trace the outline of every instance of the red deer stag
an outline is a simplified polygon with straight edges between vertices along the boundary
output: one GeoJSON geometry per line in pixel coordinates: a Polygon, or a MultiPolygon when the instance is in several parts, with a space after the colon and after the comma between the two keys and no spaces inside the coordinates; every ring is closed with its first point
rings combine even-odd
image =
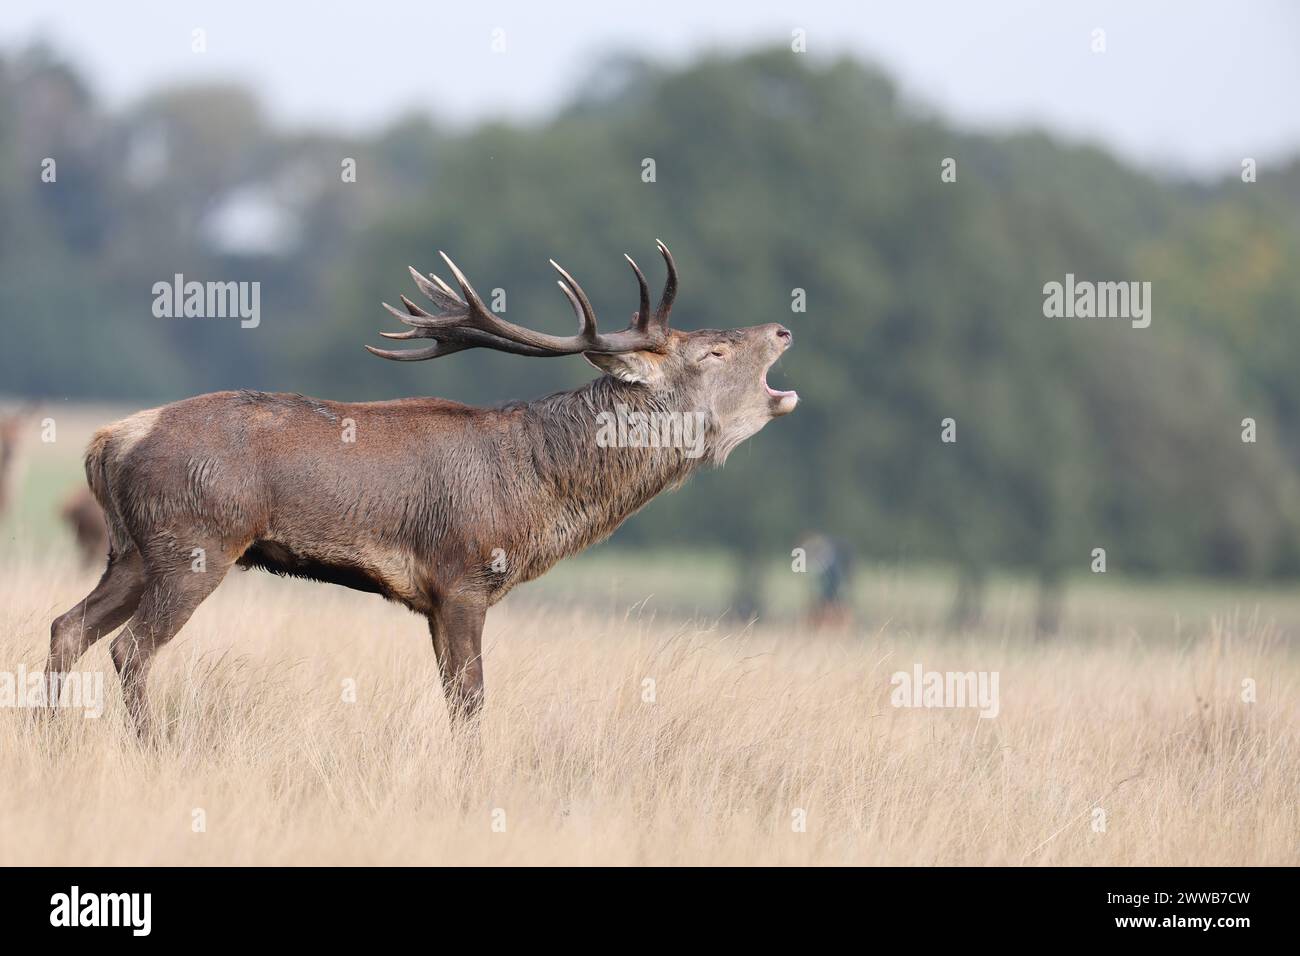
{"type": "Polygon", "coordinates": [[[108,530],[103,513],[89,489],[83,486],[77,488],[64,499],[58,514],[72,534],[84,568],[90,567],[103,560],[108,551],[108,530]]]}
{"type": "Polygon", "coordinates": [[[604,538],[660,492],[680,485],[701,462],[720,464],[739,443],[796,406],[798,395],[769,387],[765,373],[791,343],[791,333],[779,324],[685,333],[668,327],[678,279],[670,251],[659,242],[668,277],[658,308],[651,313],[646,277],[629,257],[640,291],[640,306],[625,330],[600,334],[591,304],[576,280],[552,261],[580,324],[574,336],[548,335],[510,323],[489,311],[460,270],[442,255],[461,290],[411,269],[416,285],[436,306],[430,313],[403,296],[404,311],[384,306],[410,328],[387,338],[432,338],[434,345],[407,351],[367,350],[385,359],[418,362],[477,347],[536,357],[581,354],[605,375],[581,387],[531,401],[481,409],[434,397],[354,404],[246,391],[207,394],[136,414],[95,433],[85,458],[88,481],[108,520],[111,544],[107,568],[93,593],[53,622],[47,673],[64,674],[95,641],[127,623],[110,647],[129,713],[142,737],[150,732],[145,687],[151,660],[236,564],[375,592],[426,617],[451,717],[456,724],[477,713],[483,701],[481,634],[487,610],[516,585],[538,577],[560,560],[604,538]],[[597,420],[620,409],[627,415],[698,414],[704,431],[699,455],[682,445],[597,441],[597,420]]]}
{"type": "Polygon", "coordinates": [[[13,474],[23,425],[32,414],[32,406],[25,406],[14,413],[0,417],[0,518],[4,515],[12,496],[11,485],[14,479],[13,474]]]}

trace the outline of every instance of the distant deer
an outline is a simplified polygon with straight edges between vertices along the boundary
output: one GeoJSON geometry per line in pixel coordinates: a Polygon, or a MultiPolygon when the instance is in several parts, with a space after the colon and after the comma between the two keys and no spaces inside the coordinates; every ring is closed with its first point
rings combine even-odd
{"type": "Polygon", "coordinates": [[[537,358],[581,354],[605,375],[574,390],[486,409],[430,397],[355,404],[245,391],[207,394],[136,414],[96,432],[84,458],[89,484],[107,517],[111,539],[107,569],[93,593],[52,623],[47,674],[64,674],[94,642],[131,620],[110,646],[129,712],[142,736],[150,731],[145,685],[152,660],[235,565],[324,581],[382,595],[427,618],[451,719],[458,724],[478,713],[483,700],[481,637],[486,611],[515,587],[609,534],[661,491],[679,486],[702,463],[720,464],[738,444],[798,404],[797,393],[770,388],[765,374],[791,343],[791,333],[779,324],[685,333],[668,328],[678,277],[670,252],[659,242],[668,277],[658,307],[651,313],[646,277],[628,256],[640,290],[640,306],[626,330],[600,334],[591,304],[576,280],[552,261],[580,323],[576,335],[556,337],[515,325],[490,312],[460,270],[442,255],[461,290],[411,269],[416,285],[436,306],[430,313],[403,296],[404,311],[384,306],[411,329],[385,337],[432,339],[435,345],[408,351],[367,350],[385,359],[416,362],[479,347],[537,358]],[[674,413],[701,413],[706,426],[702,456],[681,447],[612,447],[598,440],[598,419],[621,408],[656,420],[674,413]]]}
{"type": "Polygon", "coordinates": [[[80,486],[65,498],[59,512],[62,519],[72,533],[81,557],[83,567],[88,567],[103,560],[108,551],[108,528],[101,508],[88,488],[80,486]]]}
{"type": "Polygon", "coordinates": [[[14,467],[21,438],[21,429],[32,413],[32,406],[25,406],[16,412],[0,417],[0,518],[4,515],[11,500],[14,467]]]}

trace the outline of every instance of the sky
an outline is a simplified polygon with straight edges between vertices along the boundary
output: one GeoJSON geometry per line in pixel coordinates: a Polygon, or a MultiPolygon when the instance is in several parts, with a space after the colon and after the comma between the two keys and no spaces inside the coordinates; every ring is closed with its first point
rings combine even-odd
{"type": "Polygon", "coordinates": [[[1072,2],[1068,0],[910,0],[906,2],[772,2],[768,0],[506,3],[458,3],[385,0],[298,2],[133,0],[127,4],[96,0],[0,0],[0,51],[42,38],[77,64],[109,106],[123,106],[162,84],[235,79],[257,89],[273,117],[294,125],[369,131],[414,108],[459,125],[487,117],[538,118],[557,108],[604,56],[623,51],[638,52],[673,64],[707,50],[790,44],[793,30],[805,30],[808,56],[831,56],[847,52],[885,67],[911,101],[969,129],[1044,127],[1070,140],[1096,142],[1146,167],[1205,178],[1238,173],[1243,157],[1265,163],[1300,152],[1300,3],[1289,0],[1172,0],[1072,2]],[[204,30],[205,52],[192,50],[195,29],[204,30]],[[1105,52],[1093,51],[1102,30],[1105,52]]]}

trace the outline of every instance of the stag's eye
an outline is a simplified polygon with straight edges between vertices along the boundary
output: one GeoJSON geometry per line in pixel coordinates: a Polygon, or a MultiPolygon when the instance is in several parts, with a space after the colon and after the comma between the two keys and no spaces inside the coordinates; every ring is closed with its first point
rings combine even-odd
{"type": "Polygon", "coordinates": [[[713,357],[721,358],[725,357],[724,351],[720,350],[713,350],[708,354],[713,357]]]}

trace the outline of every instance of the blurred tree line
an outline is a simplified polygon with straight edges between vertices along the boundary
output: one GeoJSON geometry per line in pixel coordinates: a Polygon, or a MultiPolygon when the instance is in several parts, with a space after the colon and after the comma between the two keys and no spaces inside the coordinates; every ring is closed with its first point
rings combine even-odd
{"type": "Polygon", "coordinates": [[[415,292],[404,267],[440,270],[436,250],[448,250],[483,293],[503,288],[510,320],[560,332],[573,322],[545,261],[552,255],[583,282],[606,326],[622,327],[636,303],[623,251],[656,268],[655,237],[671,245],[683,276],[673,322],[686,329],[783,321],[798,345],[774,371],[773,384],[800,390],[801,408],[741,448],[723,473],[707,475],[619,533],[625,543],[718,544],[779,559],[809,530],[833,531],[864,558],[954,563],[962,577],[960,617],[976,613],[982,581],[993,567],[1030,571],[1042,582],[1040,623],[1050,628],[1066,576],[1086,572],[1099,546],[1111,572],[1292,578],[1300,574],[1299,383],[1288,362],[1300,349],[1300,159],[1245,184],[1234,169],[1211,185],[1158,180],[1094,148],[1064,145],[1040,134],[988,135],[957,130],[901,99],[885,75],[850,59],[824,61],[779,50],[705,59],[672,71],[630,56],[603,62],[573,100],[544,122],[447,130],[425,116],[407,116],[368,138],[275,129],[247,89],[207,86],[164,90],[123,112],[106,112],[74,68],[39,46],[0,58],[0,394],[157,402],[216,388],[253,387],[359,400],[425,393],[488,404],[574,385],[593,374],[580,360],[544,361],[473,352],[428,364],[391,365],[360,350],[391,324],[377,303],[415,292]],[[260,281],[262,325],[242,330],[236,320],[155,319],[150,288],[178,272],[188,279],[260,281]],[[1153,324],[1044,318],[1043,283],[1076,278],[1153,283],[1153,324]],[[1243,418],[1257,421],[1257,441],[1242,442],[1243,418]],[[943,419],[955,420],[956,442],[940,442],[943,419]],[[57,161],[56,182],[41,181],[44,159],[57,161]],[[944,159],[955,159],[956,182],[941,181],[944,159]],[[806,312],[791,311],[796,289],[806,295],[806,312]]]}

